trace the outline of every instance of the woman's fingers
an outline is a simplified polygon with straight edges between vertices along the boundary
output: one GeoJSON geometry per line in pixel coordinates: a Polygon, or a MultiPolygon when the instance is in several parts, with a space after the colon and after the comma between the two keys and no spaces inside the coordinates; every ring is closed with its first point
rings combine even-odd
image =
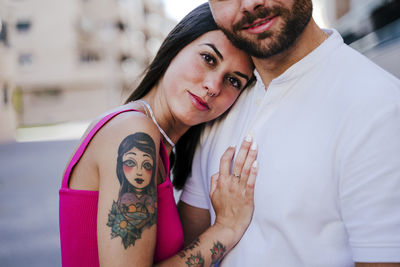
{"type": "Polygon", "coordinates": [[[246,184],[250,174],[253,163],[256,161],[258,151],[256,142],[253,142],[251,145],[250,149],[245,160],[245,162],[242,168],[240,182],[244,185],[246,184]]]}
{"type": "Polygon", "coordinates": [[[233,166],[232,173],[235,177],[237,177],[241,176],[243,166],[244,166],[248,152],[250,148],[252,140],[252,138],[249,134],[248,136],[246,136],[244,141],[243,141],[235,159],[235,162],[233,166]]]}
{"type": "Polygon", "coordinates": [[[257,146],[255,142],[252,142],[252,138],[248,135],[242,143],[240,148],[233,163],[233,159],[235,154],[235,147],[230,147],[225,151],[220,160],[220,164],[219,173],[215,174],[211,177],[211,182],[210,195],[212,195],[220,185],[221,189],[228,189],[232,192],[237,190],[245,192],[241,190],[247,190],[248,186],[252,187],[255,181],[254,172],[252,174],[253,164],[256,160],[258,151],[257,150],[257,146]],[[232,172],[230,171],[232,166],[232,172]]]}
{"type": "Polygon", "coordinates": [[[258,171],[258,162],[256,161],[255,160],[252,164],[249,176],[247,181],[246,188],[245,197],[249,200],[253,200],[254,198],[254,191],[256,179],[258,171]]]}
{"type": "Polygon", "coordinates": [[[235,147],[229,147],[224,153],[221,158],[220,161],[220,165],[219,174],[222,176],[227,177],[230,175],[230,171],[233,158],[233,157],[235,153],[235,147]]]}
{"type": "Polygon", "coordinates": [[[251,148],[251,142],[245,140],[238,153],[239,160],[235,160],[234,166],[239,169],[242,177],[237,179],[230,171],[234,154],[234,148],[228,148],[222,157],[220,163],[220,172],[211,177],[211,185],[210,192],[211,200],[216,216],[215,222],[221,225],[231,229],[241,237],[251,221],[254,209],[254,190],[258,167],[256,159],[257,155],[257,146],[255,145],[251,148]]]}
{"type": "Polygon", "coordinates": [[[210,196],[212,196],[215,191],[215,190],[217,186],[219,175],[219,173],[217,173],[211,176],[210,196]]]}

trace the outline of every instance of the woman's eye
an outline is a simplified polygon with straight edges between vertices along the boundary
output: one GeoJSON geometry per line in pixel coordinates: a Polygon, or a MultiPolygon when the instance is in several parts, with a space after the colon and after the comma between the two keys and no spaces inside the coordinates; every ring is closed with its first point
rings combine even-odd
{"type": "Polygon", "coordinates": [[[146,162],[143,164],[143,168],[147,170],[151,170],[152,168],[152,164],[148,162],[146,162]]]}
{"type": "Polygon", "coordinates": [[[240,80],[234,77],[230,76],[229,78],[228,76],[228,80],[231,85],[236,88],[240,90],[242,88],[242,84],[241,84],[240,80]]]}
{"type": "Polygon", "coordinates": [[[211,65],[215,65],[216,63],[216,61],[215,57],[211,56],[213,55],[205,54],[201,54],[201,55],[206,62],[211,65]]]}
{"type": "Polygon", "coordinates": [[[129,167],[133,167],[137,165],[136,164],[134,161],[130,160],[127,160],[123,162],[123,164],[129,167]]]}

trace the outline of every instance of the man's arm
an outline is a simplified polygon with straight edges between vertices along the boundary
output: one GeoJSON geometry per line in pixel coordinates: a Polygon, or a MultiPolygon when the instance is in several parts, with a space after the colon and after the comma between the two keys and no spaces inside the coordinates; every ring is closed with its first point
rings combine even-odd
{"type": "Polygon", "coordinates": [[[178,211],[182,225],[184,234],[185,246],[189,244],[193,241],[209,227],[210,227],[211,222],[209,210],[195,207],[187,204],[180,200],[178,203],[178,211]]]}
{"type": "Polygon", "coordinates": [[[358,118],[352,121],[345,127],[356,133],[351,135],[347,131],[346,136],[342,141],[343,155],[341,160],[340,197],[342,217],[347,229],[356,267],[389,266],[400,266],[400,234],[399,230],[400,222],[399,210],[400,194],[398,189],[400,184],[400,138],[400,108],[398,104],[385,103],[384,107],[373,108],[368,114],[362,109],[352,109],[358,118]]]}

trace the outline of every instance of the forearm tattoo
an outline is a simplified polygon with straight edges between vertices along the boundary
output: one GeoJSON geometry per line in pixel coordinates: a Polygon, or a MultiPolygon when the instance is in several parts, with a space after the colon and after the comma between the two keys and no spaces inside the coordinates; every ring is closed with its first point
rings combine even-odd
{"type": "Polygon", "coordinates": [[[188,257],[186,262],[187,266],[203,267],[204,265],[204,260],[200,252],[196,252],[198,253],[195,255],[191,254],[190,257],[188,257]]]}
{"type": "Polygon", "coordinates": [[[157,213],[157,198],[155,177],[156,173],[156,148],[153,139],[146,133],[139,132],[128,136],[119,145],[116,172],[120,187],[117,201],[113,201],[110,213],[109,211],[107,226],[111,227],[111,238],[121,237],[125,250],[130,246],[134,246],[136,240],[140,239],[143,229],[148,228],[156,223],[157,213]]]}
{"type": "MultiPolygon", "coordinates": [[[[204,259],[199,251],[195,254],[194,255],[193,250],[200,245],[199,242],[200,242],[199,238],[195,240],[189,245],[177,254],[182,258],[185,258],[187,254],[191,255],[186,258],[186,262],[187,266],[204,266],[204,259]]],[[[210,266],[216,266],[221,260],[225,254],[226,252],[226,248],[221,242],[217,241],[218,242],[214,242],[214,246],[210,249],[211,253],[211,261],[210,266]]]]}
{"type": "Polygon", "coordinates": [[[221,242],[217,241],[214,245],[212,249],[210,249],[211,253],[212,253],[211,258],[211,266],[214,266],[219,263],[219,262],[223,257],[226,251],[226,248],[221,242]]]}
{"type": "Polygon", "coordinates": [[[182,258],[186,257],[186,253],[189,251],[191,251],[195,248],[199,246],[199,242],[200,242],[199,238],[196,238],[196,239],[182,250],[177,254],[182,258]]]}

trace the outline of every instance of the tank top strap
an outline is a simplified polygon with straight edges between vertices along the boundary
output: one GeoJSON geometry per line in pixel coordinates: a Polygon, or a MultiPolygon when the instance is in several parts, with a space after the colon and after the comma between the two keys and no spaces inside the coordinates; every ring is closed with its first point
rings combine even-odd
{"type": "Polygon", "coordinates": [[[98,122],[96,124],[90,131],[79,146],[72,158],[65,171],[62,184],[62,188],[68,188],[69,180],[71,172],[73,168],[77,163],[78,162],[85,151],[88,145],[94,136],[106,123],[119,114],[130,111],[132,111],[141,112],[135,109],[126,109],[124,110],[117,111],[109,114],[104,117],[98,122]]]}

